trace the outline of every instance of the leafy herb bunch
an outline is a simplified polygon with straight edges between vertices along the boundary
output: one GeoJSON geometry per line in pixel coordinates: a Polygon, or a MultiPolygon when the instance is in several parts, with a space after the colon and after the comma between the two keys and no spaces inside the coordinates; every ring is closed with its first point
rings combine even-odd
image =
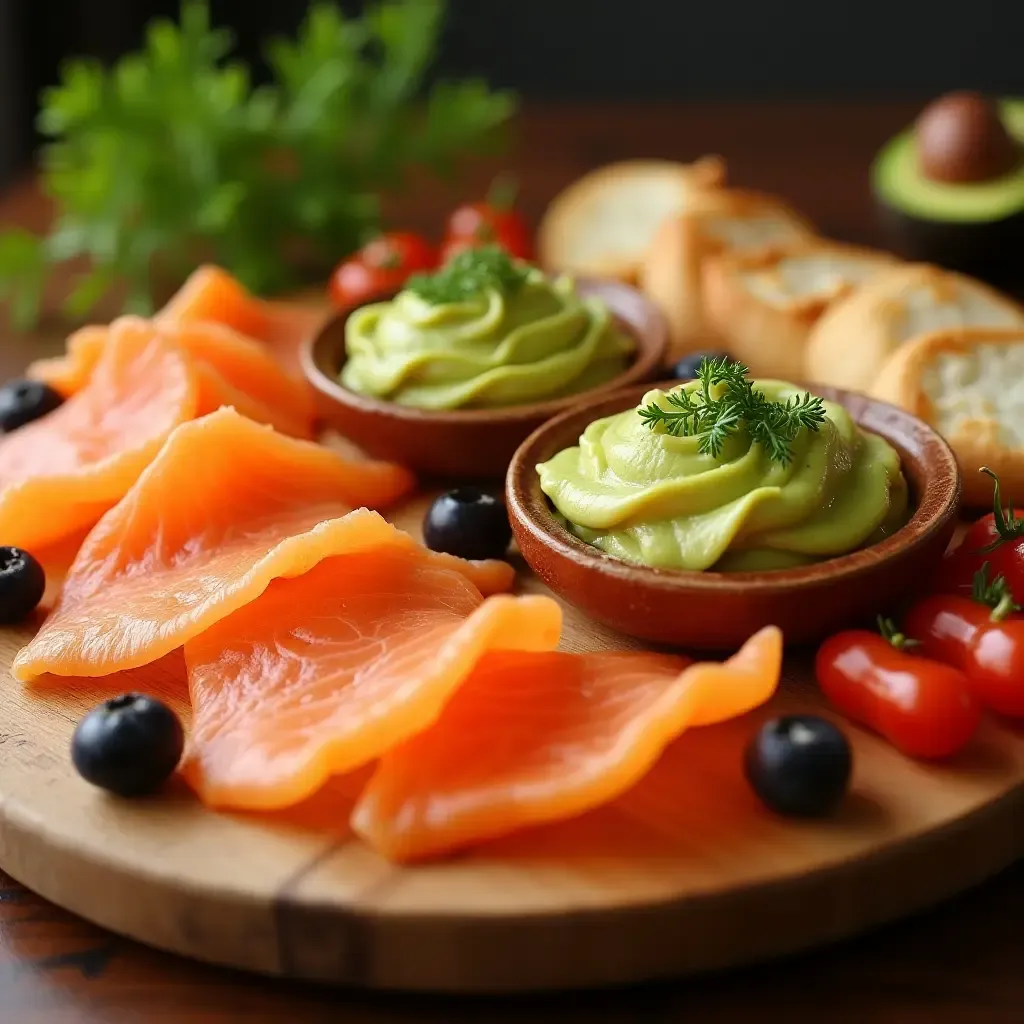
{"type": "Polygon", "coordinates": [[[490,91],[483,81],[439,82],[423,95],[424,78],[435,51],[445,11],[445,0],[382,0],[358,18],[346,19],[332,1],[314,0],[294,41],[276,40],[267,47],[271,84],[253,87],[248,68],[231,58],[232,33],[211,27],[207,0],[183,0],[179,25],[162,19],[151,24],[143,52],[125,57],[111,70],[84,59],[68,64],[59,85],[44,92],[38,125],[50,141],[42,152],[43,186],[58,210],[54,229],[46,240],[15,229],[0,235],[0,295],[11,299],[15,323],[29,327],[37,318],[41,289],[51,264],[86,255],[91,267],[66,301],[67,313],[82,317],[114,283],[127,283],[126,309],[144,314],[152,310],[154,273],[178,281],[200,260],[212,260],[227,268],[252,290],[271,293],[295,285],[312,273],[322,274],[379,228],[379,193],[399,186],[413,164],[447,174],[457,156],[494,149],[516,104],[511,93],[490,91]]]}
{"type": "Polygon", "coordinates": [[[530,269],[526,263],[514,259],[500,246],[493,244],[463,251],[454,257],[438,271],[412,275],[406,283],[406,289],[417,294],[424,300],[432,304],[455,303],[474,298],[491,289],[506,295],[514,294],[529,277],[530,269]]]}
{"type": "Polygon", "coordinates": [[[793,396],[785,402],[771,400],[748,379],[748,369],[744,364],[725,358],[703,358],[697,370],[698,386],[692,390],[676,389],[666,394],[667,409],[653,402],[637,411],[646,426],[679,437],[693,436],[699,438],[698,451],[715,457],[719,455],[727,438],[744,426],[754,442],[762,445],[772,460],[786,466],[792,460],[792,445],[801,427],[816,432],[827,417],[822,400],[808,393],[793,396]]]}

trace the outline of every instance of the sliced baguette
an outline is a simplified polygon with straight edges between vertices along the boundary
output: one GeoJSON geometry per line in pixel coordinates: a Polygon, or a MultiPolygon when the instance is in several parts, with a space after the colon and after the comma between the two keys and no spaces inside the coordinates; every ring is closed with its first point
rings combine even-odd
{"type": "Polygon", "coordinates": [[[731,189],[717,189],[695,194],[686,210],[664,221],[657,232],[640,269],[639,284],[664,312],[670,326],[671,354],[673,358],[704,348],[721,346],[721,340],[705,316],[702,292],[702,268],[705,260],[723,252],[757,253],[817,236],[809,221],[778,198],[757,192],[731,189]]]}
{"type": "Polygon", "coordinates": [[[909,410],[945,436],[956,455],[962,471],[964,503],[975,508],[992,504],[992,481],[979,471],[984,465],[999,475],[1005,494],[1019,501],[1024,494],[1024,327],[975,327],[943,330],[920,335],[895,350],[882,368],[871,388],[870,395],[909,410]]]}
{"type": "Polygon", "coordinates": [[[695,191],[717,188],[725,182],[725,163],[717,156],[708,156],[689,164],[658,160],[640,160],[615,163],[586,174],[556,196],[548,207],[538,229],[537,242],[539,263],[549,270],[615,277],[634,284],[640,263],[661,221],[686,207],[695,191]]]}
{"type": "Polygon", "coordinates": [[[722,340],[724,350],[747,365],[754,376],[787,380],[803,379],[806,343],[812,326],[828,306],[880,271],[899,262],[892,254],[812,238],[763,252],[727,252],[705,259],[702,278],[703,298],[707,322],[715,335],[722,340]]]}
{"type": "Polygon", "coordinates": [[[927,264],[902,264],[882,271],[832,306],[816,322],[807,341],[805,372],[806,380],[856,391],[868,391],[893,351],[919,335],[952,328],[1024,326],[1024,307],[975,279],[927,264]]]}

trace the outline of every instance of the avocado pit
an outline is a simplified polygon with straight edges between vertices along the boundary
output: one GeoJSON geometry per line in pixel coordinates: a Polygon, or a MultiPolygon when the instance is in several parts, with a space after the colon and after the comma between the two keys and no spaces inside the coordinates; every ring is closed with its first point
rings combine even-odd
{"type": "Polygon", "coordinates": [[[994,101],[975,92],[954,92],[937,98],[910,124],[887,141],[876,156],[871,169],[871,185],[890,244],[903,258],[931,263],[977,276],[999,287],[1019,289],[1024,261],[1024,100],[1004,97],[994,101]]]}
{"type": "Polygon", "coordinates": [[[1011,173],[1020,163],[1020,148],[1010,135],[995,103],[977,92],[958,92],[945,95],[932,102],[920,115],[915,128],[919,167],[923,176],[933,181],[953,183],[965,183],[989,181],[1011,173]]]}

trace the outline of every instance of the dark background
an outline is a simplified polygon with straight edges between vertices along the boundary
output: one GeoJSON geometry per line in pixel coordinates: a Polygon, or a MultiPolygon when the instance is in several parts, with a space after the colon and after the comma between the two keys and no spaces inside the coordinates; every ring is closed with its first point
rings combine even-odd
{"type": "MultiPolygon", "coordinates": [[[[691,0],[450,0],[447,30],[437,69],[440,74],[483,74],[495,85],[515,86],[526,98],[654,101],[800,98],[827,101],[881,96],[922,98],[957,86],[1024,95],[1024,0],[691,0]]],[[[85,52],[108,60],[138,45],[145,22],[154,14],[175,14],[178,0],[0,0],[0,176],[8,175],[31,159],[35,97],[40,87],[53,80],[61,57],[85,52]]],[[[307,6],[306,0],[212,0],[214,19],[237,30],[242,55],[256,59],[267,34],[292,31],[307,6]]],[[[343,8],[359,9],[359,0],[342,0],[343,8]]]]}

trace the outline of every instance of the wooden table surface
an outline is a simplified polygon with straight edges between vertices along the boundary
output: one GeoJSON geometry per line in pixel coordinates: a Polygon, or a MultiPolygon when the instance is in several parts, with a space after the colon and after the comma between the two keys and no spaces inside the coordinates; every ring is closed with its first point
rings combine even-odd
{"type": "MultiPolygon", "coordinates": [[[[495,1001],[371,995],[300,987],[190,963],[114,937],[42,901],[0,872],[0,1020],[14,1024],[265,1021],[284,1022],[345,1021],[354,1024],[397,1024],[483,1022],[692,1022],[723,1024],[784,1021],[841,1024],[1017,1024],[1024,1002],[1024,864],[976,890],[917,918],[826,950],[740,972],[677,983],[579,995],[495,1001]]],[[[880,244],[867,187],[867,167],[877,147],[915,113],[913,103],[816,106],[547,107],[523,112],[515,154],[505,161],[521,178],[523,208],[536,219],[554,192],[588,168],[619,158],[646,156],[688,160],[708,151],[724,155],[735,183],[781,193],[814,219],[825,234],[864,244],[880,244]]],[[[437,232],[452,191],[424,187],[391,207],[395,218],[414,227],[437,232]]],[[[44,338],[0,336],[0,379],[15,374],[40,347],[60,336],[58,325],[49,324],[44,338]]],[[[14,188],[0,207],[0,219],[41,227],[48,213],[30,185],[14,188]]],[[[473,168],[465,190],[483,189],[497,165],[473,168]]]]}

